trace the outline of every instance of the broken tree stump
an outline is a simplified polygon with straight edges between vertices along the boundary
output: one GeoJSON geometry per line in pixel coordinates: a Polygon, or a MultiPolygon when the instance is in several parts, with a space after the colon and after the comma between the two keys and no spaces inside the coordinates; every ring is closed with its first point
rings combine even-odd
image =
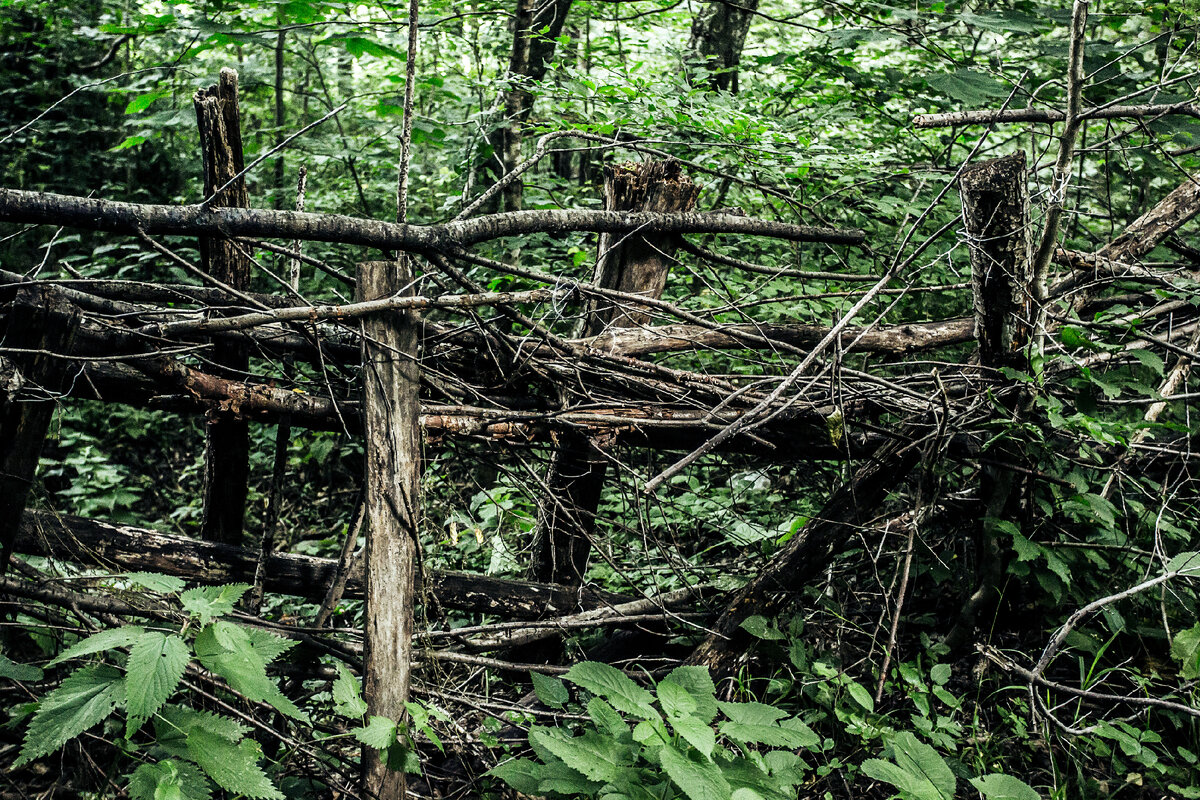
{"type": "Polygon", "coordinates": [[[0,576],[6,571],[56,405],[56,396],[63,391],[71,363],[62,355],[69,354],[80,319],[78,310],[55,296],[54,292],[35,288],[18,289],[22,302],[9,304],[1,343],[12,360],[4,359],[3,392],[0,396],[0,576]]]}
{"type": "MultiPolygon", "coordinates": [[[[546,496],[539,511],[533,558],[529,573],[530,579],[575,585],[582,583],[591,549],[591,540],[608,460],[604,451],[608,441],[569,431],[561,435],[548,472],[546,496]]],[[[673,235],[646,236],[635,234],[601,234],[594,280],[596,285],[657,299],[662,295],[678,238],[673,235]]],[[[688,212],[693,209],[700,189],[683,172],[678,161],[652,161],[605,168],[605,209],[609,211],[688,212]]],[[[622,307],[603,300],[590,303],[583,325],[582,336],[595,337],[609,329],[642,327],[650,320],[646,307],[622,307]]]]}
{"type": "MultiPolygon", "coordinates": [[[[248,422],[233,415],[215,412],[207,419],[202,535],[207,540],[237,544],[242,537],[249,473],[249,445],[248,422]]],[[[206,89],[198,90],[193,98],[200,135],[204,176],[204,195],[206,200],[232,180],[211,202],[211,207],[247,208],[249,204],[244,178],[233,179],[244,167],[239,115],[238,74],[234,69],[221,69],[218,83],[206,89]]],[[[246,253],[231,239],[205,236],[199,240],[203,271],[217,281],[239,291],[249,289],[251,263],[246,253]]],[[[212,362],[218,366],[222,377],[240,380],[246,373],[250,362],[245,344],[219,339],[214,342],[212,362]]]]}
{"type": "MultiPolygon", "coordinates": [[[[410,677],[417,560],[419,543],[421,452],[418,355],[421,329],[413,311],[395,311],[368,317],[363,323],[363,410],[365,433],[366,465],[365,635],[364,696],[370,714],[401,722],[405,719],[410,677]]],[[[361,302],[411,291],[412,273],[409,259],[405,255],[393,262],[367,262],[359,266],[356,299],[361,302]]],[[[404,800],[406,777],[402,769],[389,769],[389,755],[367,748],[363,758],[366,795],[387,800],[404,800]]]]}
{"type": "MultiPolygon", "coordinates": [[[[1030,369],[1030,352],[1037,335],[1038,307],[1031,240],[1025,152],[1019,153],[969,166],[962,171],[960,183],[964,228],[970,252],[976,338],[979,346],[979,363],[999,380],[998,402],[1013,423],[1019,419],[1024,402],[1019,383],[1000,376],[1004,367],[1027,373],[1030,369]]],[[[974,633],[975,619],[981,609],[995,601],[1004,566],[997,521],[1018,522],[1023,504],[1019,484],[1021,479],[1012,469],[986,464],[980,466],[979,494],[984,512],[976,533],[976,587],[964,605],[946,641],[953,650],[966,645],[974,633]]],[[[1021,443],[1002,436],[992,450],[994,460],[1004,464],[1021,462],[1021,443]]]]}

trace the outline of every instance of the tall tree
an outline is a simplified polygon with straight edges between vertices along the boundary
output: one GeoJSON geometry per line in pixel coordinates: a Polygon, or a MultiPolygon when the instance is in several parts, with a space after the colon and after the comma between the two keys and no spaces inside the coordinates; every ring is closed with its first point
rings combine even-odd
{"type": "Polygon", "coordinates": [[[736,93],[738,89],[738,69],[747,34],[758,6],[758,0],[714,0],[703,4],[694,17],[688,48],[687,67],[689,81],[694,67],[707,64],[712,73],[707,80],[711,88],[736,93]]]}

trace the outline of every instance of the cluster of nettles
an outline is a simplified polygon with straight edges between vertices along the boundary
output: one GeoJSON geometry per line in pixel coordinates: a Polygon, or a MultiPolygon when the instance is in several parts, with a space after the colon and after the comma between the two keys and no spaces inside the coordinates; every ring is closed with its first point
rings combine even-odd
{"type": "MultiPolygon", "coordinates": [[[[226,681],[228,687],[249,701],[266,703],[288,718],[307,724],[308,716],[286,697],[265,669],[297,643],[266,630],[226,619],[249,586],[242,584],[190,588],[179,578],[148,573],[122,576],[134,585],[177,598],[185,622],[176,630],[152,630],[132,625],[105,629],[74,644],[45,665],[46,670],[67,662],[84,661],[44,698],[19,709],[18,721],[31,716],[15,768],[52,753],[104,721],[117,722],[118,743],[139,764],[128,777],[127,787],[131,800],[209,800],[215,787],[249,798],[283,800],[284,795],[263,769],[260,743],[247,736],[250,728],[232,717],[171,703],[194,662],[226,681]]],[[[358,679],[341,664],[332,689],[335,713],[359,722],[349,733],[362,743],[388,753],[388,761],[402,767],[411,759],[404,729],[391,720],[368,715],[358,679]]],[[[41,681],[44,669],[0,657],[0,676],[21,681],[41,681]]],[[[421,713],[420,726],[428,732],[427,713],[421,713]]]]}
{"type": "MultiPolygon", "coordinates": [[[[714,683],[705,667],[679,666],[653,687],[653,693],[610,664],[586,662],[575,665],[562,677],[591,695],[585,706],[588,719],[577,736],[562,728],[531,727],[528,741],[537,759],[515,758],[490,771],[520,793],[540,797],[581,797],[611,800],[794,800],[812,771],[803,754],[818,754],[832,746],[799,718],[773,706],[755,702],[729,702],[716,700],[714,683]]],[[[903,800],[954,800],[958,778],[935,749],[905,731],[894,737],[883,759],[868,759],[861,767],[869,777],[891,784],[903,800]]],[[[1037,792],[1019,779],[1005,774],[988,774],[969,781],[987,800],[1040,800],[1037,792]]],[[[534,674],[534,688],[541,702],[562,710],[571,696],[562,679],[534,674]]]]}

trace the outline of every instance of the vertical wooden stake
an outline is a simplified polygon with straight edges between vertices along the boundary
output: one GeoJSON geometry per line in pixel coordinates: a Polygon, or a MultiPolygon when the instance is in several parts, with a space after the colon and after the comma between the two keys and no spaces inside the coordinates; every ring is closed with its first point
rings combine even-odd
{"type": "MultiPolygon", "coordinates": [[[[533,580],[575,585],[581,584],[590,552],[590,541],[607,465],[602,448],[606,445],[581,434],[568,433],[561,438],[547,477],[548,495],[540,510],[534,557],[528,576],[533,580]]],[[[605,167],[605,210],[671,213],[692,211],[700,189],[684,174],[676,161],[655,161],[638,164],[605,167]]],[[[664,289],[676,244],[674,236],[656,236],[650,241],[640,235],[602,234],[599,240],[599,255],[594,282],[599,286],[659,298],[664,289]]],[[[608,301],[590,305],[582,334],[594,337],[610,327],[636,327],[646,324],[650,316],[644,307],[617,307],[608,301]]]]}
{"type": "Polygon", "coordinates": [[[79,311],[69,304],[54,297],[52,292],[32,288],[18,290],[21,296],[9,309],[7,323],[2,340],[4,346],[13,350],[4,392],[0,399],[0,576],[6,570],[55,408],[55,400],[16,400],[13,396],[23,384],[25,394],[43,393],[52,394],[61,391],[69,362],[50,354],[69,354],[79,320],[79,311]]]}
{"type": "MultiPolygon", "coordinates": [[[[409,689],[415,577],[420,513],[421,442],[419,424],[419,328],[413,312],[394,312],[366,318],[363,323],[363,393],[366,449],[366,527],[365,596],[366,600],[364,690],[368,713],[403,722],[409,689]]],[[[410,291],[412,269],[406,256],[395,262],[367,262],[359,266],[356,299],[361,302],[410,291]]],[[[370,750],[364,756],[365,787],[369,796],[395,800],[405,797],[405,773],[389,769],[384,757],[370,750]]]]}
{"type": "MultiPolygon", "coordinates": [[[[964,168],[960,182],[964,226],[970,250],[976,324],[980,365],[995,370],[1007,367],[1023,371],[1030,370],[1029,349],[1035,332],[1037,300],[1029,224],[1029,202],[1024,151],[964,168]]],[[[994,600],[1004,567],[999,539],[993,520],[1009,520],[1020,513],[1021,497],[1016,489],[1017,477],[1011,470],[987,465],[981,468],[980,495],[985,511],[977,537],[977,587],[967,600],[946,642],[955,650],[967,644],[974,633],[974,621],[979,611],[994,600]]],[[[992,452],[999,461],[1017,463],[1021,455],[1018,441],[1001,440],[992,452]]],[[[1020,392],[1011,391],[1004,403],[1014,416],[1020,413],[1020,392]]]]}
{"type": "MultiPolygon", "coordinates": [[[[249,447],[248,422],[217,413],[206,422],[206,458],[202,534],[204,539],[238,545],[242,536],[249,471],[249,447]]],[[[200,134],[204,171],[205,198],[209,197],[244,168],[239,116],[237,71],[222,68],[217,85],[195,92],[194,101],[200,134]]],[[[202,267],[207,274],[235,289],[247,290],[250,283],[250,260],[229,240],[202,236],[200,243],[202,267]]],[[[223,377],[242,379],[248,368],[248,351],[241,345],[219,340],[214,345],[213,360],[223,377]]],[[[211,204],[215,207],[249,207],[244,179],[238,179],[211,204]]]]}

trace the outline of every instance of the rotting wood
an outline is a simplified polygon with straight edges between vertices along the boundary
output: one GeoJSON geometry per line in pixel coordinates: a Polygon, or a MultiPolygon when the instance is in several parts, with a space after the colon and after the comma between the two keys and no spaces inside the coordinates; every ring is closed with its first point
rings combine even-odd
{"type": "MultiPolygon", "coordinates": [[[[608,461],[605,449],[615,443],[614,435],[597,437],[570,430],[561,435],[546,477],[546,492],[539,509],[533,556],[528,575],[532,579],[574,585],[583,583],[608,461]]],[[[597,286],[655,299],[661,298],[677,242],[677,236],[616,235],[607,233],[599,237],[597,262],[593,282],[597,286]]],[[[693,210],[700,189],[682,171],[677,161],[653,161],[605,167],[605,211],[617,212],[687,213],[693,210]]],[[[616,305],[601,298],[590,301],[583,325],[584,337],[593,337],[611,328],[621,329],[641,326],[650,318],[646,308],[616,305]]]]}
{"type": "MultiPolygon", "coordinates": [[[[216,412],[207,418],[205,428],[206,438],[202,533],[205,539],[236,544],[242,536],[249,475],[249,427],[247,421],[232,414],[216,412]]],[[[244,178],[237,177],[244,167],[239,112],[237,71],[224,67],[216,85],[197,91],[193,99],[199,128],[204,171],[204,197],[213,207],[247,208],[249,204],[244,178]]],[[[250,261],[240,246],[224,237],[202,236],[200,240],[201,261],[204,272],[219,282],[239,291],[248,289],[250,282],[250,261]]],[[[220,376],[234,378],[245,374],[249,365],[249,354],[244,344],[226,340],[215,342],[212,361],[220,376]]]]}
{"type": "MultiPolygon", "coordinates": [[[[915,128],[932,128],[984,124],[1037,123],[1057,123],[1065,121],[1067,115],[1059,109],[1028,109],[977,110],[915,116],[913,123],[915,128]]],[[[1117,105],[1082,110],[1079,115],[1080,120],[1115,119],[1153,119],[1170,115],[1200,117],[1200,107],[1190,101],[1171,104],[1117,105]]]]}
{"type": "MultiPolygon", "coordinates": [[[[148,571],[183,577],[198,584],[215,585],[253,580],[257,555],[250,549],[183,537],[143,528],[38,511],[25,511],[13,552],[49,557],[120,572],[148,571]]],[[[427,568],[420,591],[440,607],[515,619],[532,619],[545,615],[560,615],[629,602],[631,598],[586,587],[569,587],[427,568]]],[[[337,561],[300,554],[272,554],[265,572],[265,590],[320,601],[335,574],[337,561]]],[[[362,562],[350,570],[344,592],[347,597],[362,598],[362,562]]]]}
{"type": "Polygon", "coordinates": [[[55,355],[70,352],[80,315],[52,292],[36,288],[23,288],[18,291],[24,301],[10,310],[0,343],[11,360],[5,382],[6,390],[0,400],[0,576],[7,570],[22,515],[34,482],[45,439],[56,407],[56,399],[65,386],[69,364],[55,355]],[[48,325],[48,318],[57,313],[60,318],[48,325]]]}
{"type": "Polygon", "coordinates": [[[918,460],[919,452],[912,445],[897,445],[889,447],[859,468],[853,479],[835,492],[818,513],[787,542],[731,600],[715,623],[710,626],[710,633],[690,654],[686,663],[708,667],[714,678],[720,680],[733,675],[753,642],[753,637],[740,626],[747,618],[757,615],[775,618],[826,568],[839,546],[853,540],[851,534],[858,526],[876,515],[880,506],[891,491],[899,488],[918,460]]]}
{"type": "MultiPolygon", "coordinates": [[[[365,481],[366,541],[364,565],[365,599],[364,697],[370,714],[399,722],[405,719],[411,669],[416,577],[419,543],[421,465],[419,323],[412,311],[401,311],[384,316],[368,318],[363,321],[363,407],[366,471],[365,481]]],[[[392,262],[365,262],[358,269],[356,300],[360,303],[411,291],[412,271],[407,255],[392,262]]],[[[389,768],[390,755],[367,747],[364,752],[364,787],[368,795],[386,800],[403,800],[407,780],[403,770],[389,768]]]]}
{"type": "MultiPolygon", "coordinates": [[[[962,171],[960,186],[964,227],[969,247],[980,365],[999,377],[1003,367],[1028,372],[1037,328],[1038,305],[1034,259],[1029,232],[1029,198],[1026,175],[1026,158],[1023,152],[969,166],[962,171]]],[[[983,513],[975,533],[975,589],[967,598],[946,641],[956,651],[967,644],[973,634],[978,612],[995,600],[1005,565],[997,523],[1018,521],[1022,501],[1018,490],[1021,478],[1009,467],[982,463],[979,474],[983,513]]],[[[1001,464],[1021,464],[1022,456],[1020,444],[1004,436],[989,450],[989,456],[1001,464]]],[[[1017,383],[1009,379],[999,378],[1007,387],[998,400],[1016,418],[1026,403],[1017,383]]]]}

